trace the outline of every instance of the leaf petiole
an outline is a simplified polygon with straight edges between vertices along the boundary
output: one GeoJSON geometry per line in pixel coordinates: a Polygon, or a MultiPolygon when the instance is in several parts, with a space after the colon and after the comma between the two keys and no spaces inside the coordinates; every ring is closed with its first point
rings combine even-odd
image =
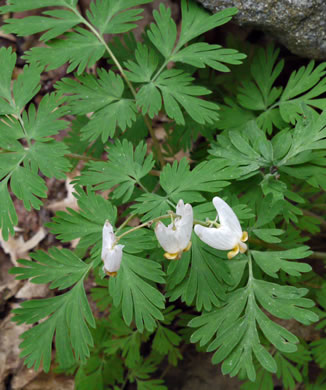
{"type": "MultiPolygon", "coordinates": [[[[106,42],[102,35],[98,32],[94,26],[90,23],[73,7],[68,7],[79,17],[82,23],[86,25],[102,44],[109,55],[112,59],[129,88],[136,102],[137,99],[137,93],[135,89],[125,73],[120,63],[106,42]]],[[[165,161],[161,149],[159,142],[152,127],[151,121],[147,115],[144,116],[144,121],[152,139],[157,155],[157,157],[160,163],[161,167],[164,167],[165,161]]]]}
{"type": "MultiPolygon", "coordinates": [[[[137,226],[125,232],[119,236],[116,237],[116,241],[115,244],[123,237],[141,228],[145,227],[149,227],[156,222],[157,222],[163,219],[171,218],[171,216],[174,218],[180,216],[172,212],[171,212],[167,214],[159,217],[157,217],[151,220],[137,226]]],[[[128,219],[130,220],[133,218],[129,219],[129,218],[118,228],[117,232],[118,231],[129,222],[128,219]]]]}

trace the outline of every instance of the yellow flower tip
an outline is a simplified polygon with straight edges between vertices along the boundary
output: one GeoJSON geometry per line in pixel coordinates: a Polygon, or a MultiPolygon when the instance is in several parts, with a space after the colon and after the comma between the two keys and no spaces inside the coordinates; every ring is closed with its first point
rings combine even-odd
{"type": "Polygon", "coordinates": [[[242,242],[246,242],[248,239],[248,234],[245,230],[242,235],[241,240],[242,242]]]}
{"type": "Polygon", "coordinates": [[[117,272],[113,272],[105,271],[106,275],[110,276],[111,277],[116,277],[117,276],[117,272]]]}
{"type": "Polygon", "coordinates": [[[166,259],[171,260],[176,260],[180,259],[182,252],[179,252],[175,253],[165,253],[164,256],[166,259]]]}
{"type": "Polygon", "coordinates": [[[232,250],[227,253],[227,256],[229,260],[230,260],[238,254],[240,250],[240,246],[238,245],[236,245],[232,250]]]}
{"type": "Polygon", "coordinates": [[[183,251],[186,252],[190,250],[192,245],[192,243],[190,240],[187,246],[183,251]]]}
{"type": "Polygon", "coordinates": [[[241,254],[245,253],[246,252],[248,248],[247,249],[247,245],[243,244],[246,246],[242,247],[244,246],[240,246],[239,250],[241,254]]]}

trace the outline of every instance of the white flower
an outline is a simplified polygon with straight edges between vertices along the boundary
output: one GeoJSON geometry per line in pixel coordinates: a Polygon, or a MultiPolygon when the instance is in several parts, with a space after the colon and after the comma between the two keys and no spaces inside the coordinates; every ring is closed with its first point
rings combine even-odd
{"type": "Polygon", "coordinates": [[[176,214],[178,215],[167,228],[162,222],[158,222],[155,228],[155,233],[157,238],[162,248],[167,252],[163,255],[168,259],[180,259],[184,251],[188,251],[191,246],[191,237],[193,225],[193,212],[191,204],[184,204],[183,200],[180,199],[177,205],[176,210],[176,214]]]}
{"type": "Polygon", "coordinates": [[[239,221],[237,217],[229,205],[222,199],[218,197],[214,197],[213,202],[218,214],[220,224],[212,223],[219,227],[206,227],[199,225],[195,225],[194,231],[200,239],[208,245],[219,250],[230,250],[227,255],[230,260],[239,253],[243,253],[247,251],[247,246],[244,242],[248,240],[248,233],[242,231],[239,221]]]}
{"type": "Polygon", "coordinates": [[[107,275],[112,276],[116,276],[118,270],[119,270],[122,258],[122,250],[124,247],[124,245],[115,245],[116,240],[116,236],[113,232],[113,228],[109,221],[106,221],[103,227],[102,236],[102,248],[101,257],[104,264],[103,270],[107,275]]]}

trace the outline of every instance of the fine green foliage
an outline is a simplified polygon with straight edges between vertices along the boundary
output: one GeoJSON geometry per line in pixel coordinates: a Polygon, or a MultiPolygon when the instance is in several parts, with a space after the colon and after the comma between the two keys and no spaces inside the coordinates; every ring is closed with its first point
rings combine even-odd
{"type": "Polygon", "coordinates": [[[93,192],[86,193],[81,189],[77,187],[77,191],[75,195],[78,200],[78,204],[80,208],[78,212],[68,208],[68,212],[58,211],[56,215],[48,225],[51,232],[64,242],[68,242],[78,238],[80,239],[78,246],[81,247],[88,247],[97,244],[98,249],[101,241],[101,233],[105,221],[108,220],[113,224],[115,223],[117,212],[116,208],[107,200],[93,192]]]}
{"type": "Polygon", "coordinates": [[[274,278],[278,278],[276,273],[281,269],[290,275],[295,276],[300,276],[302,272],[307,272],[311,271],[311,267],[307,264],[285,260],[286,259],[302,259],[309,256],[312,252],[308,250],[308,247],[299,247],[291,250],[275,252],[270,251],[266,252],[254,251],[251,252],[255,261],[262,270],[268,275],[274,278]]]}
{"type": "Polygon", "coordinates": [[[155,320],[163,320],[163,316],[160,310],[164,308],[164,296],[148,282],[164,283],[164,274],[159,265],[155,262],[128,254],[125,254],[121,268],[118,275],[115,279],[110,279],[109,286],[110,295],[113,297],[113,301],[116,306],[121,305],[123,318],[128,326],[134,320],[137,328],[141,333],[145,329],[153,331],[156,326],[155,320]]]}
{"type": "Polygon", "coordinates": [[[0,60],[4,65],[2,76],[4,80],[0,89],[0,113],[7,116],[0,124],[0,141],[2,150],[0,154],[0,198],[5,206],[1,212],[1,227],[3,236],[6,240],[9,234],[14,234],[13,226],[17,224],[17,216],[8,189],[9,184],[14,195],[23,202],[26,209],[31,211],[31,208],[39,209],[43,202],[38,198],[46,198],[46,186],[43,178],[38,175],[38,171],[48,177],[64,178],[64,172],[68,171],[70,164],[64,156],[67,150],[65,145],[54,140],[51,136],[66,128],[66,122],[58,119],[66,113],[66,108],[57,106],[61,103],[56,94],[46,95],[41,101],[37,111],[34,105],[30,104],[28,111],[21,112],[25,106],[39,90],[40,73],[41,69],[35,66],[25,67],[23,73],[14,81],[11,92],[11,77],[16,61],[16,55],[9,49],[1,48],[0,53],[0,60]],[[21,142],[25,142],[28,146],[24,148],[21,142]]]}
{"type": "Polygon", "coordinates": [[[277,367],[274,359],[262,345],[258,334],[257,325],[267,339],[278,349],[283,352],[295,352],[298,339],[291,332],[269,319],[259,306],[258,302],[268,311],[275,316],[288,319],[292,317],[306,325],[317,320],[315,315],[302,307],[312,307],[313,301],[302,297],[308,292],[304,289],[299,290],[293,287],[283,287],[276,284],[255,280],[248,287],[236,290],[227,297],[226,305],[219,309],[192,320],[189,325],[197,328],[192,337],[193,342],[199,341],[202,346],[208,344],[208,351],[213,351],[217,349],[212,360],[215,364],[222,362],[222,372],[232,376],[237,375],[240,369],[244,369],[249,379],[255,382],[256,375],[253,363],[253,354],[264,369],[270,372],[276,372],[277,367]],[[288,310],[291,301],[292,311],[288,310]]]}
{"type": "Polygon", "coordinates": [[[150,2],[152,0],[127,0],[111,0],[107,1],[99,0],[92,3],[87,15],[89,22],[79,14],[77,8],[77,0],[71,0],[49,1],[33,1],[21,6],[16,1],[12,1],[1,9],[2,13],[32,10],[38,8],[53,6],[63,6],[69,10],[46,11],[42,13],[47,16],[27,16],[22,24],[18,19],[10,19],[4,28],[7,33],[14,33],[23,36],[42,31],[48,31],[41,37],[49,46],[40,48],[32,48],[26,55],[27,61],[31,63],[39,63],[44,66],[48,64],[48,69],[56,69],[69,61],[68,73],[77,68],[77,73],[81,74],[87,66],[91,67],[103,56],[105,49],[101,38],[104,33],[116,34],[134,29],[137,25],[131,22],[139,20],[142,9],[128,9],[132,7],[150,2]],[[100,31],[96,34],[78,26],[80,24],[85,24],[89,27],[90,23],[100,31]],[[64,39],[54,39],[65,32],[64,39]],[[74,32],[66,31],[77,25],[74,32]]]}
{"type": "MultiPolygon", "coordinates": [[[[297,384],[301,384],[303,380],[303,376],[301,375],[300,370],[306,371],[311,360],[310,352],[300,343],[296,352],[292,353],[283,353],[277,352],[275,355],[275,359],[278,368],[277,375],[278,379],[281,379],[284,389],[294,390],[297,384]]],[[[258,369],[256,381],[252,382],[247,381],[241,388],[243,390],[257,390],[261,389],[272,390],[274,389],[273,379],[272,374],[261,369],[258,369]]]]}
{"type": "Polygon", "coordinates": [[[30,324],[46,319],[27,331],[20,336],[24,340],[21,344],[22,354],[28,367],[34,366],[37,370],[42,362],[44,371],[49,371],[51,360],[51,348],[54,336],[58,358],[62,365],[68,367],[75,361],[85,362],[89,355],[89,346],[94,345],[87,323],[94,328],[95,322],[84,291],[83,280],[93,264],[88,265],[67,250],[59,250],[55,249],[50,252],[51,257],[41,252],[35,253],[33,257],[38,263],[24,260],[19,262],[28,268],[14,268],[12,272],[19,275],[18,279],[26,279],[32,276],[31,283],[38,283],[51,282],[51,288],[63,289],[75,284],[73,288],[64,294],[49,298],[23,302],[20,308],[14,310],[14,321],[20,324],[25,322],[30,324]],[[44,271],[49,270],[49,265],[51,272],[44,271]]]}
{"type": "Polygon", "coordinates": [[[217,257],[217,253],[208,246],[203,243],[194,233],[192,236],[192,250],[182,256],[182,262],[175,262],[170,264],[168,270],[168,290],[167,294],[172,302],[179,298],[188,305],[195,304],[198,311],[204,310],[209,311],[214,307],[219,307],[226,298],[225,291],[225,284],[232,284],[232,280],[227,267],[223,261],[217,257]]]}
{"type": "Polygon", "coordinates": [[[232,7],[212,15],[194,0],[182,0],[173,5],[180,8],[180,20],[174,20],[172,10],[164,3],[152,3],[153,17],[140,38],[138,23],[151,0],[93,0],[83,6],[76,0],[9,0],[0,9],[4,18],[3,33],[26,38],[27,45],[17,47],[19,61],[11,48],[0,48],[0,239],[32,247],[34,229],[45,222],[51,236],[9,272],[19,280],[48,285],[51,295],[44,298],[23,301],[14,311],[13,322],[30,325],[22,335],[21,354],[27,366],[75,375],[76,390],[120,390],[131,386],[141,390],[165,390],[164,377],[170,365],[176,366],[188,354],[183,352],[187,343],[196,343],[199,350],[213,352],[212,364],[221,364],[223,373],[245,380],[241,388],[249,390],[273,390],[276,376],[287,390],[301,383],[308,389],[322,389],[325,384],[325,321],[326,295],[322,272],[325,255],[321,246],[326,198],[326,129],[326,62],[315,65],[313,61],[298,69],[292,66],[290,70],[273,44],[263,48],[228,37],[226,47],[208,43],[205,33],[230,21],[237,11],[232,7]],[[60,205],[50,205],[64,183],[72,185],[77,204],[52,214],[52,210],[71,202],[72,190],[60,205]],[[30,220],[28,212],[42,209],[33,215],[30,230],[24,231],[30,220]],[[314,360],[321,372],[309,372],[314,360]],[[308,379],[319,374],[315,384],[308,379]]]}
{"type": "Polygon", "coordinates": [[[181,336],[167,327],[172,325],[171,324],[175,318],[181,311],[179,310],[173,310],[175,306],[170,306],[163,311],[164,319],[162,322],[158,323],[158,327],[155,333],[152,344],[152,350],[163,356],[167,354],[169,363],[175,366],[177,365],[178,361],[182,356],[178,347],[182,340],[181,336]]]}
{"type": "Polygon", "coordinates": [[[168,164],[164,167],[160,176],[160,185],[165,194],[147,193],[141,195],[140,197],[136,198],[136,203],[131,207],[138,213],[145,214],[144,219],[150,219],[161,215],[171,208],[171,202],[176,203],[179,199],[183,199],[185,203],[194,200],[200,202],[206,200],[200,192],[202,191],[213,192],[217,192],[222,188],[230,184],[227,180],[236,176],[236,171],[232,168],[226,168],[224,163],[214,160],[199,164],[191,171],[189,164],[184,157],[179,163],[175,162],[172,165],[168,164]]]}
{"type": "Polygon", "coordinates": [[[97,27],[98,31],[102,34],[118,34],[126,32],[138,26],[134,22],[142,18],[140,15],[144,9],[129,9],[129,8],[148,3],[149,3],[153,0],[111,0],[107,1],[103,0],[98,0],[90,4],[90,9],[87,13],[87,16],[92,25],[97,27]]]}
{"type": "Polygon", "coordinates": [[[113,192],[113,198],[121,198],[125,202],[129,200],[133,193],[136,184],[141,185],[141,179],[153,168],[154,164],[152,153],[146,156],[146,146],[143,141],[137,145],[134,150],[132,143],[124,139],[122,142],[118,141],[108,149],[109,162],[91,162],[87,170],[77,181],[83,185],[94,185],[96,190],[104,190],[109,189],[119,184],[119,186],[113,192]]]}
{"type": "Polygon", "coordinates": [[[251,60],[250,71],[239,86],[235,100],[230,99],[226,100],[227,105],[221,113],[221,118],[220,127],[227,128],[229,123],[233,121],[233,127],[238,127],[244,124],[252,112],[259,126],[270,134],[274,126],[279,129],[285,128],[287,123],[295,124],[303,112],[302,103],[307,104],[312,112],[315,108],[325,110],[325,104],[324,99],[319,98],[326,90],[326,82],[325,75],[326,64],[323,63],[315,67],[314,61],[292,73],[285,88],[275,85],[284,67],[284,60],[278,61],[279,50],[270,45],[266,50],[259,48],[251,60]],[[239,111],[245,109],[242,115],[237,115],[237,118],[231,116],[233,111],[230,107],[236,107],[239,111]]]}
{"type": "MultiPolygon", "coordinates": [[[[211,361],[216,364],[222,362],[222,370],[223,374],[237,375],[242,368],[251,381],[256,381],[256,372],[253,362],[254,356],[264,369],[272,373],[277,372],[277,365],[274,359],[262,344],[258,328],[266,338],[279,352],[290,353],[297,351],[296,345],[299,341],[296,336],[280,325],[273,321],[266,315],[266,311],[278,318],[285,319],[294,319],[306,325],[314,322],[319,319],[316,314],[309,310],[314,304],[312,300],[303,297],[308,293],[307,289],[281,285],[257,279],[253,276],[251,256],[248,260],[249,275],[247,285],[229,293],[223,306],[190,321],[189,326],[198,328],[191,337],[192,342],[200,342],[201,346],[207,345],[207,351],[216,351],[211,361]]],[[[282,255],[289,258],[298,258],[307,249],[303,247],[303,251],[295,250],[282,255]]],[[[254,259],[260,258],[253,252],[254,259]]],[[[303,271],[303,269],[297,266],[297,270],[303,271]]],[[[272,276],[277,277],[274,273],[272,276]]]]}
{"type": "Polygon", "coordinates": [[[135,121],[136,117],[136,107],[134,102],[129,98],[123,98],[124,86],[122,78],[118,75],[111,71],[108,72],[102,69],[97,70],[98,78],[88,74],[81,76],[77,81],[70,79],[64,79],[56,85],[57,89],[62,93],[66,93],[70,95],[69,100],[70,106],[73,114],[80,115],[92,112],[91,120],[81,129],[82,135],[82,139],[94,140],[100,136],[103,143],[109,138],[113,138],[117,126],[123,131],[135,121]]]}
{"type": "Polygon", "coordinates": [[[55,38],[61,35],[68,30],[79,24],[80,20],[78,16],[72,12],[67,10],[54,10],[50,11],[44,11],[42,14],[51,17],[39,16],[31,16],[27,18],[19,19],[9,19],[7,24],[2,27],[5,32],[15,33],[20,36],[25,36],[41,32],[45,30],[49,30],[40,36],[40,40],[47,41],[55,38]]]}
{"type": "Polygon", "coordinates": [[[298,119],[294,129],[285,128],[269,140],[259,127],[257,121],[252,120],[236,130],[231,130],[218,136],[217,142],[212,144],[211,154],[231,167],[237,167],[242,172],[241,181],[245,178],[256,177],[264,195],[272,194],[273,204],[282,199],[286,217],[298,222],[297,218],[294,214],[300,214],[299,210],[294,208],[288,201],[305,202],[297,194],[288,190],[292,178],[307,180],[314,187],[326,189],[326,178],[322,167],[323,163],[324,153],[320,148],[324,148],[325,126],[324,113],[317,117],[305,106],[301,106],[305,116],[298,119]]]}
{"type": "Polygon", "coordinates": [[[43,48],[36,47],[31,49],[24,57],[29,63],[36,63],[47,67],[48,70],[56,69],[69,61],[69,66],[67,71],[71,72],[75,70],[80,74],[88,67],[92,67],[104,54],[105,50],[102,43],[90,32],[83,28],[77,27],[75,32],[67,33],[65,35],[65,39],[55,39],[48,42],[48,47],[43,48]]]}
{"type": "Polygon", "coordinates": [[[18,261],[23,267],[17,267],[12,269],[10,273],[19,275],[15,279],[22,280],[30,278],[31,283],[39,284],[52,283],[48,286],[52,289],[58,288],[60,290],[70,287],[79,281],[88,270],[89,267],[75,255],[68,250],[64,249],[60,250],[56,248],[50,249],[48,254],[41,251],[37,251],[31,255],[32,259],[36,261],[34,262],[22,259],[18,261]]]}

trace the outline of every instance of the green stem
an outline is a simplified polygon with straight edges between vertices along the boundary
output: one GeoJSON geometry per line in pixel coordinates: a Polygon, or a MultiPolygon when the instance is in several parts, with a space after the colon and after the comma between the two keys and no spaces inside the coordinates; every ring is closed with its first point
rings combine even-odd
{"type": "Polygon", "coordinates": [[[195,225],[197,224],[205,227],[209,227],[212,221],[203,221],[195,219],[194,218],[193,223],[195,225]]]}
{"type": "Polygon", "coordinates": [[[326,229],[326,222],[324,218],[319,215],[316,214],[308,210],[302,209],[303,214],[307,216],[310,216],[315,218],[319,221],[321,226],[325,229],[326,229]]]}
{"type": "Polygon", "coordinates": [[[166,200],[169,205],[175,209],[176,207],[176,205],[174,203],[167,199],[168,200],[166,200]]]}
{"type": "Polygon", "coordinates": [[[75,159],[86,161],[103,161],[102,159],[98,159],[90,156],[76,154],[74,153],[68,153],[70,154],[66,154],[65,157],[75,159]]]}
{"type": "Polygon", "coordinates": [[[320,209],[318,208],[322,209],[326,208],[326,204],[324,203],[320,203],[318,204],[310,204],[310,207],[312,208],[316,208],[320,209]]]}
{"type": "Polygon", "coordinates": [[[25,127],[24,122],[22,118],[20,112],[17,116],[18,120],[19,121],[25,136],[25,138],[27,142],[29,149],[32,146],[26,130],[25,127]]]}
{"type": "MultiPolygon", "coordinates": [[[[79,14],[77,10],[72,7],[69,7],[80,19],[82,23],[84,23],[97,38],[103,45],[117,67],[121,75],[125,81],[129,88],[136,102],[137,99],[137,93],[135,89],[130,81],[126,75],[121,65],[118,60],[115,56],[102,36],[83,16],[79,14]]],[[[163,157],[159,143],[156,137],[150,121],[148,115],[144,115],[144,120],[149,132],[154,144],[159,162],[162,168],[165,164],[165,161],[163,157]]]]}
{"type": "Polygon", "coordinates": [[[155,82],[158,77],[163,70],[166,66],[168,64],[169,60],[165,60],[161,67],[159,69],[156,73],[151,80],[151,82],[155,82]]]}
{"type": "Polygon", "coordinates": [[[128,382],[129,378],[129,370],[128,370],[125,378],[121,386],[121,390],[124,390],[128,382]]]}
{"type": "Polygon", "coordinates": [[[252,265],[252,258],[250,250],[248,248],[247,254],[248,252],[248,264],[249,272],[248,285],[250,285],[254,279],[252,265]]]}
{"type": "MultiPolygon", "coordinates": [[[[145,227],[149,227],[154,223],[159,221],[162,219],[166,219],[171,217],[171,215],[175,217],[177,217],[177,215],[173,213],[169,213],[169,214],[158,217],[139,225],[125,232],[119,236],[116,237],[116,241],[115,244],[118,243],[119,240],[125,236],[141,228],[145,227]]],[[[120,230],[120,226],[119,229],[117,230],[120,230]]]]}
{"type": "Polygon", "coordinates": [[[149,192],[145,186],[139,181],[137,181],[137,184],[145,191],[143,192],[149,193],[149,192]]]}
{"type": "Polygon", "coordinates": [[[137,216],[137,214],[131,214],[119,227],[116,231],[116,233],[118,232],[126,226],[131,220],[137,216]]]}
{"type": "Polygon", "coordinates": [[[326,253],[324,252],[320,252],[314,251],[312,255],[308,257],[312,259],[317,259],[325,261],[326,259],[326,253]]]}

